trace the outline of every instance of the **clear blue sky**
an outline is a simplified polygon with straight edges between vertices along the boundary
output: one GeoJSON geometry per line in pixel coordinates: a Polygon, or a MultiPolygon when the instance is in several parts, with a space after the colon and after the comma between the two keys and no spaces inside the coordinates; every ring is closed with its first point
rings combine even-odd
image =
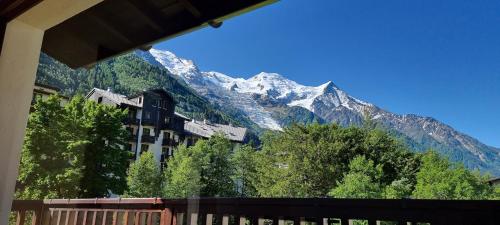
{"type": "Polygon", "coordinates": [[[417,1],[395,0],[283,0],[274,4],[227,21],[220,29],[206,28],[159,44],[154,47],[170,50],[182,57],[193,59],[202,70],[214,70],[234,76],[249,77],[261,71],[276,72],[300,83],[308,85],[318,85],[330,80],[355,97],[368,101],[390,111],[398,113],[412,113],[436,118],[492,146],[500,147],[500,0],[421,0],[417,1]]]}

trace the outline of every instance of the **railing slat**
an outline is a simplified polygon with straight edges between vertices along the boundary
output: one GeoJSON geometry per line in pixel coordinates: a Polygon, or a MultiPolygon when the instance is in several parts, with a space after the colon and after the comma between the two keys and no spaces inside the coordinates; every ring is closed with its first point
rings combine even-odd
{"type": "Polygon", "coordinates": [[[206,214],[206,222],[205,220],[206,224],[207,225],[213,225],[213,214],[206,214]]]}
{"type": "Polygon", "coordinates": [[[172,225],[172,212],[170,208],[165,208],[162,212],[163,219],[162,220],[161,225],[172,225]]]}
{"type": "Polygon", "coordinates": [[[19,212],[18,210],[16,217],[17,217],[16,220],[16,225],[24,225],[25,219],[25,215],[26,211],[24,210],[20,210],[19,212]]]}
{"type": "Polygon", "coordinates": [[[153,217],[153,213],[152,212],[148,212],[147,219],[147,225],[152,225],[153,217]]]}
{"type": "Polygon", "coordinates": [[[239,219],[239,225],[246,225],[246,218],[244,216],[240,216],[239,219]]]}
{"type": "Polygon", "coordinates": [[[71,214],[70,216],[71,212],[70,210],[66,210],[66,214],[65,221],[64,225],[70,225],[70,219],[69,221],[71,214]]]}
{"type": "Polygon", "coordinates": [[[197,225],[198,221],[198,213],[191,213],[190,217],[188,214],[188,217],[189,221],[188,225],[197,225]]]}
{"type": "Polygon", "coordinates": [[[128,225],[129,211],[127,211],[129,210],[125,211],[122,219],[122,225],[128,225]]]}
{"type": "Polygon", "coordinates": [[[117,218],[118,214],[117,216],[118,212],[116,211],[113,212],[112,225],[117,225],[117,218]]]}
{"type": "Polygon", "coordinates": [[[137,211],[135,214],[134,221],[135,221],[134,225],[140,225],[140,219],[141,215],[140,211],[137,211]]]}
{"type": "Polygon", "coordinates": [[[87,225],[88,210],[84,210],[83,218],[82,221],[82,225],[87,225]]]}
{"type": "Polygon", "coordinates": [[[57,210],[57,216],[56,225],[60,225],[61,221],[61,218],[62,210],[57,210]]]}
{"type": "Polygon", "coordinates": [[[76,225],[78,224],[79,210],[74,210],[73,217],[74,218],[72,222],[73,222],[72,225],[76,225]]]}
{"type": "Polygon", "coordinates": [[[92,211],[93,215],[92,220],[92,225],[96,225],[97,215],[97,211],[93,210],[95,211],[92,211]]]}
{"type": "Polygon", "coordinates": [[[107,215],[107,211],[105,211],[107,210],[103,211],[102,224],[102,225],[106,225],[107,215]]]}

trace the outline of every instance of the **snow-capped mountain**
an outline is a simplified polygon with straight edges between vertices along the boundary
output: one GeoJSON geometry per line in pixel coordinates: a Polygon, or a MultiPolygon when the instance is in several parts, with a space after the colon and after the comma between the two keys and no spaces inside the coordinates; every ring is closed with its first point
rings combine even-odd
{"type": "Polygon", "coordinates": [[[293,122],[334,122],[344,125],[358,125],[362,123],[364,116],[368,116],[401,137],[417,151],[421,151],[431,148],[435,149],[449,156],[453,160],[464,162],[466,166],[492,172],[494,174],[500,175],[500,150],[483,144],[471,137],[457,131],[449,126],[429,117],[423,117],[415,115],[401,115],[395,114],[353,97],[349,95],[330,81],[316,87],[302,85],[290,80],[279,74],[262,72],[248,79],[232,77],[218,72],[201,72],[193,61],[181,58],[170,52],[152,49],[148,52],[140,53],[141,57],[154,65],[161,65],[186,82],[189,86],[212,102],[224,107],[230,107],[239,111],[261,127],[270,129],[279,130],[293,122]]]}

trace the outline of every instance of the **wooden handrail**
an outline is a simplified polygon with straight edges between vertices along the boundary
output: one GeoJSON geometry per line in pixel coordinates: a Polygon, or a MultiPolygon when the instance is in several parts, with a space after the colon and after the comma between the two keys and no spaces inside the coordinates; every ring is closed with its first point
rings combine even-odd
{"type": "Polygon", "coordinates": [[[281,225],[285,221],[298,225],[305,221],[314,222],[318,225],[347,224],[349,220],[358,219],[367,220],[369,224],[376,224],[376,221],[394,221],[400,224],[412,223],[449,224],[467,225],[474,224],[497,224],[500,220],[500,201],[431,200],[389,200],[367,199],[297,198],[222,198],[176,199],[148,198],[139,199],[116,198],[112,199],[56,199],[40,201],[31,201],[17,200],[13,202],[12,211],[17,213],[17,221],[19,225],[24,223],[26,212],[32,211],[37,213],[32,221],[32,225],[78,225],[82,224],[103,225],[131,224],[138,225],[196,225],[200,224],[213,225],[214,221],[218,225],[262,225],[266,224],[281,225]]]}

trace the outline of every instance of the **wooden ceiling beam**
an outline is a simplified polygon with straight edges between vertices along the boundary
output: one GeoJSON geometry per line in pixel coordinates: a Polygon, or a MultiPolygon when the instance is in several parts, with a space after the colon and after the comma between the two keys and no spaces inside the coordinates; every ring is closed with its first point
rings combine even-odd
{"type": "Polygon", "coordinates": [[[89,18],[103,28],[108,31],[115,37],[120,41],[127,45],[132,45],[133,43],[133,41],[125,34],[121,31],[116,28],[118,27],[111,24],[110,24],[98,16],[91,13],[89,13],[88,16],[89,18]]]}
{"type": "Polygon", "coordinates": [[[188,0],[179,0],[183,5],[193,16],[197,18],[201,18],[202,17],[202,13],[188,0]]]}
{"type": "Polygon", "coordinates": [[[166,19],[164,15],[153,6],[146,1],[138,0],[128,0],[124,2],[128,3],[134,8],[138,11],[141,16],[141,17],[145,22],[156,30],[162,33],[165,32],[164,27],[166,19]]]}

